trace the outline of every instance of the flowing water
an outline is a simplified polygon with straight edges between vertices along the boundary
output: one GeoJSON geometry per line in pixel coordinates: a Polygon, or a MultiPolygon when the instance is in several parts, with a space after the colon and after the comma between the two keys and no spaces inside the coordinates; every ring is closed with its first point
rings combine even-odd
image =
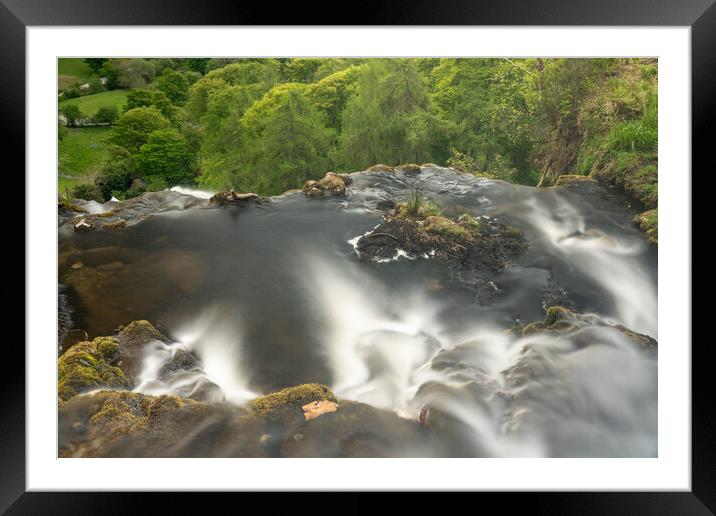
{"type": "Polygon", "coordinates": [[[206,208],[206,194],[180,189],[167,193],[174,205],[192,208],[159,213],[122,231],[75,234],[64,225],[60,230],[60,253],[78,257],[84,266],[72,268],[75,258],[60,264],[59,278],[72,305],[73,324],[93,336],[112,334],[118,326],[136,319],[149,319],[175,342],[148,348],[137,390],[150,393],[171,392],[187,395],[201,379],[217,383],[225,400],[241,404],[257,395],[300,383],[317,382],[328,384],[339,399],[357,400],[413,418],[424,405],[440,409],[451,436],[452,456],[657,456],[657,351],[640,348],[608,324],[619,324],[657,339],[657,255],[631,223],[632,211],[618,193],[561,188],[537,189],[459,174],[450,169],[423,167],[419,174],[355,173],[345,198],[307,199],[299,192],[276,197],[262,206],[206,208]],[[414,185],[420,188],[449,215],[468,210],[473,216],[509,223],[522,229],[529,245],[525,253],[503,272],[490,276],[436,262],[433,258],[400,253],[393,260],[361,261],[354,248],[356,238],[374,229],[383,217],[375,204],[384,199],[402,200],[414,185]],[[521,338],[504,330],[544,318],[545,307],[557,304],[573,308],[602,322],[565,335],[540,333],[521,338]],[[159,368],[179,349],[193,351],[201,361],[193,373],[164,382],[157,378],[159,368]],[[177,203],[177,196],[202,201],[177,203]]]}

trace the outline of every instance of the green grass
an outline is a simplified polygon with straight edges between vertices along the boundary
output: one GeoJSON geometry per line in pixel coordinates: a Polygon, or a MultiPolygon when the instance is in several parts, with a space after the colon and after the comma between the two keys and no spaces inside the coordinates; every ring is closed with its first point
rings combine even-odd
{"type": "Polygon", "coordinates": [[[58,89],[63,89],[76,83],[79,85],[87,82],[92,78],[97,77],[87,65],[82,58],[60,58],[58,61],[58,89]]]}
{"type": "Polygon", "coordinates": [[[64,105],[76,104],[80,109],[83,116],[94,116],[101,107],[106,106],[115,106],[120,113],[126,102],[127,94],[127,90],[113,90],[60,101],[59,106],[60,110],[64,105]]]}
{"type": "Polygon", "coordinates": [[[88,127],[82,128],[69,129],[65,137],[58,143],[58,186],[60,194],[64,194],[65,185],[70,189],[77,184],[90,181],[94,176],[98,168],[108,157],[108,147],[106,141],[110,133],[110,129],[103,127],[88,127]]]}

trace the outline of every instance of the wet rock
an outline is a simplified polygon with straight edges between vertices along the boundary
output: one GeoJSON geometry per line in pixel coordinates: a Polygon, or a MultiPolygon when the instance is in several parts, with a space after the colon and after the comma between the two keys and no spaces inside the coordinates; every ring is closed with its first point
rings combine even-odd
{"type": "Polygon", "coordinates": [[[60,220],[60,226],[71,224],[77,232],[86,232],[94,230],[115,230],[122,229],[137,223],[153,214],[167,211],[185,209],[201,205],[205,205],[207,201],[202,199],[172,191],[162,191],[160,192],[147,192],[135,198],[103,205],[104,207],[111,206],[110,210],[104,212],[84,215],[68,219],[60,220]]]}
{"type": "Polygon", "coordinates": [[[78,213],[83,214],[89,213],[86,209],[76,204],[69,200],[60,199],[58,202],[58,214],[65,216],[73,216],[78,213]]]}
{"type": "Polygon", "coordinates": [[[163,365],[160,370],[158,376],[162,380],[167,380],[172,375],[181,370],[189,370],[197,365],[197,358],[191,353],[182,349],[177,349],[173,354],[172,359],[163,365]]]}
{"type": "MultiPolygon", "coordinates": [[[[519,328],[523,337],[542,333],[553,334],[566,334],[580,330],[592,328],[609,328],[617,331],[641,348],[648,349],[655,349],[658,344],[656,340],[649,336],[635,332],[619,324],[613,324],[595,315],[583,314],[575,310],[561,306],[552,306],[547,309],[544,321],[536,321],[519,328]]],[[[579,338],[574,338],[575,342],[579,343],[579,338]]]]}
{"type": "Polygon", "coordinates": [[[246,206],[263,202],[267,199],[254,193],[239,193],[231,189],[230,191],[220,192],[212,196],[209,201],[209,205],[222,206],[227,205],[242,206],[246,206]]]}
{"type": "Polygon", "coordinates": [[[345,186],[353,181],[349,178],[329,171],[323,178],[317,181],[314,180],[310,180],[305,183],[303,190],[304,194],[308,197],[315,198],[321,198],[333,196],[341,196],[345,195],[345,186]]]}
{"type": "Polygon", "coordinates": [[[71,265],[71,269],[76,270],[83,268],[83,263],[79,261],[76,262],[75,262],[71,265]]]}
{"type": "Polygon", "coordinates": [[[117,338],[120,344],[120,359],[118,364],[129,378],[133,380],[138,375],[141,370],[144,346],[154,341],[169,343],[170,339],[163,335],[149,322],[145,320],[139,320],[132,322],[118,332],[117,338]]]}
{"type": "Polygon", "coordinates": [[[394,200],[390,199],[382,199],[384,200],[379,200],[376,204],[376,208],[379,210],[385,211],[390,210],[395,208],[396,204],[394,200]]]}

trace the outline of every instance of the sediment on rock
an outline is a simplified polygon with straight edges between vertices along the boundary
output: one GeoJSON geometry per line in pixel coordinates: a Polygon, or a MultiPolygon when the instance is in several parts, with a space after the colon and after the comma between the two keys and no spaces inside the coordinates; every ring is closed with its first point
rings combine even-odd
{"type": "Polygon", "coordinates": [[[220,192],[212,196],[209,201],[209,205],[219,206],[230,205],[241,206],[245,206],[253,204],[259,204],[267,200],[267,198],[254,193],[241,193],[231,190],[230,191],[220,192]]]}

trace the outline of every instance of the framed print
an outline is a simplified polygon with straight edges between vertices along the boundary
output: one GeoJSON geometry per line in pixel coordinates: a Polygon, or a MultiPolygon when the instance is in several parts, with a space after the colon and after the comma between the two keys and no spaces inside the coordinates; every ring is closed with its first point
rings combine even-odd
{"type": "Polygon", "coordinates": [[[319,25],[288,10],[273,19],[254,6],[141,4],[3,1],[3,68],[14,80],[3,83],[7,148],[24,149],[26,224],[26,327],[25,374],[7,374],[1,504],[9,513],[125,511],[138,495],[105,491],[520,491],[539,512],[707,514],[714,510],[713,395],[706,381],[711,349],[692,337],[691,170],[706,154],[706,132],[713,110],[716,8],[709,1],[653,6],[644,1],[627,7],[556,1],[477,4],[450,2],[438,12],[416,5],[360,11],[353,26],[319,25]]]}

